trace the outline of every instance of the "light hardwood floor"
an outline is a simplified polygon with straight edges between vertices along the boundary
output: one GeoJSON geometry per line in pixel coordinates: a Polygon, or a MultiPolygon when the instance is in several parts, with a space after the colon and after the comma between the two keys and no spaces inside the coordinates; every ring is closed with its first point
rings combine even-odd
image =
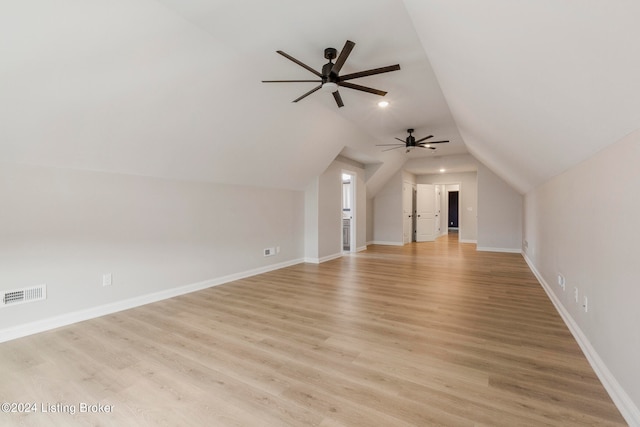
{"type": "Polygon", "coordinates": [[[475,244],[458,244],[457,238],[445,236],[432,243],[409,244],[403,247],[370,246],[369,250],[319,265],[303,264],[55,330],[0,344],[0,395],[3,402],[37,402],[39,412],[30,414],[0,413],[0,425],[55,426],[93,425],[116,426],[140,425],[193,426],[481,426],[552,425],[557,426],[626,425],[545,293],[519,254],[475,252],[475,244]],[[79,402],[113,405],[113,413],[42,413],[41,404],[63,404],[80,410],[79,402]]]}

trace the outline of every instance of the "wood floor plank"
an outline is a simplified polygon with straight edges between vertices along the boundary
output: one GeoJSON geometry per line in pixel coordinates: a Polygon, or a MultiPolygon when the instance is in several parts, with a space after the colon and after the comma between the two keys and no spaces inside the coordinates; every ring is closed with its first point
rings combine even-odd
{"type": "Polygon", "coordinates": [[[1,413],[0,425],[120,426],[193,425],[230,426],[484,426],[547,425],[551,426],[626,425],[539,283],[519,254],[476,252],[475,245],[459,243],[455,234],[430,242],[409,244],[402,247],[370,246],[367,250],[318,265],[301,264],[36,335],[0,344],[0,367],[4,373],[0,393],[4,401],[75,405],[81,402],[113,405],[113,413],[1,413]]]}

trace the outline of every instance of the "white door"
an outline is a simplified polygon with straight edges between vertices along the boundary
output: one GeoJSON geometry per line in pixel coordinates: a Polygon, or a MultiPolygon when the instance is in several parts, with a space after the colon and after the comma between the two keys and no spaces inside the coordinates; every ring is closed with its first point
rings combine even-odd
{"type": "Polygon", "coordinates": [[[416,242],[435,241],[435,219],[436,197],[435,186],[430,184],[417,184],[417,197],[416,206],[417,204],[416,238],[416,242]]]}
{"type": "Polygon", "coordinates": [[[412,212],[413,203],[412,184],[408,182],[403,182],[403,193],[402,197],[403,209],[403,243],[406,244],[412,242],[412,231],[413,227],[412,212]]]}

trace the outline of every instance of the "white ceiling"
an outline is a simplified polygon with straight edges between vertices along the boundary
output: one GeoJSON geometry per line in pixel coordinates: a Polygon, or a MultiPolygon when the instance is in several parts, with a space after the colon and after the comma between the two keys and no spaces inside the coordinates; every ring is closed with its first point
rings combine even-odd
{"type": "Polygon", "coordinates": [[[372,167],[366,185],[371,196],[400,168],[427,170],[441,158],[462,159],[468,151],[523,193],[640,127],[640,57],[638,53],[640,2],[610,1],[406,0],[361,0],[312,2],[297,0],[88,0],[6,0],[0,3],[0,157],[3,161],[184,179],[302,189],[340,153],[372,167]],[[345,108],[338,109],[330,94],[317,92],[297,104],[290,102],[313,87],[314,83],[262,84],[262,79],[307,79],[315,76],[274,52],[280,49],[319,70],[324,62],[323,51],[328,46],[340,50],[348,38],[357,44],[340,74],[399,63],[402,70],[353,81],[387,91],[390,106],[383,111],[376,106],[381,97],[341,88],[345,108]],[[452,140],[435,150],[381,152],[379,145],[405,137],[407,127],[416,128],[415,135],[452,140]]]}
{"type": "Polygon", "coordinates": [[[461,134],[470,152],[518,190],[525,192],[581,161],[640,127],[640,24],[640,3],[636,0],[518,0],[459,0],[447,1],[425,0],[404,0],[461,134]]]}

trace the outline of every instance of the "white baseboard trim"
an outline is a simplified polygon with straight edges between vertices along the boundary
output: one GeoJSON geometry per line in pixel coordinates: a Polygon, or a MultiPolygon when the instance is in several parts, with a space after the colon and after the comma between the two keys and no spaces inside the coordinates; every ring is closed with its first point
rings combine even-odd
{"type": "Polygon", "coordinates": [[[359,252],[367,250],[367,245],[364,246],[356,248],[356,252],[359,252]]]}
{"type": "Polygon", "coordinates": [[[483,247],[477,247],[476,250],[479,251],[493,252],[508,253],[515,253],[519,254],[522,253],[522,249],[507,248],[503,248],[483,247]]]}
{"type": "Polygon", "coordinates": [[[578,325],[556,296],[552,291],[549,285],[535,267],[533,263],[524,252],[523,257],[547,294],[579,345],[582,351],[623,417],[630,426],[640,426],[640,410],[618,382],[602,360],[578,325]]]}
{"type": "Polygon", "coordinates": [[[462,243],[470,243],[477,244],[477,240],[463,239],[459,239],[459,242],[462,243]]]}
{"type": "Polygon", "coordinates": [[[398,246],[404,246],[404,243],[402,242],[398,242],[380,241],[372,241],[371,244],[381,245],[398,246]]]}
{"type": "Polygon", "coordinates": [[[129,309],[205,289],[233,281],[284,268],[304,262],[302,258],[250,270],[179,287],[169,289],[123,300],[48,318],[0,330],[0,343],[69,325],[83,321],[129,309]]]}
{"type": "Polygon", "coordinates": [[[319,264],[335,259],[339,258],[343,256],[343,252],[339,252],[341,253],[338,253],[319,258],[304,258],[304,262],[306,263],[319,264]]]}

